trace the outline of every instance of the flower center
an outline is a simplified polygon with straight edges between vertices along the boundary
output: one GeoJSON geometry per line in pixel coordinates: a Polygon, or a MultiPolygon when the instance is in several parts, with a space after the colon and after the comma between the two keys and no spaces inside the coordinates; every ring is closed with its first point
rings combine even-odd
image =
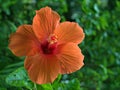
{"type": "Polygon", "coordinates": [[[42,50],[44,54],[53,54],[57,46],[57,36],[55,34],[51,34],[47,39],[48,40],[44,40],[46,41],[42,43],[41,46],[42,50]]]}

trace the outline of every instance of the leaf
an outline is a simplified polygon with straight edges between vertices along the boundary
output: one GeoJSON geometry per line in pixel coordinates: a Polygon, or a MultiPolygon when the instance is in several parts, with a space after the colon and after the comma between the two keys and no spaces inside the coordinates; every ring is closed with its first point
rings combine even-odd
{"type": "Polygon", "coordinates": [[[53,89],[50,83],[48,84],[37,85],[37,89],[40,90],[53,90],[53,89]]]}
{"type": "MultiPolygon", "coordinates": [[[[23,63],[23,61],[15,63],[14,63],[6,66],[5,68],[0,71],[0,74],[4,74],[5,75],[12,72],[13,71],[17,68],[23,66],[24,61],[23,63]]],[[[4,64],[3,63],[3,65],[4,65],[4,64]]]]}
{"type": "Polygon", "coordinates": [[[6,90],[8,89],[4,88],[0,87],[0,90],[6,90]]]}
{"type": "Polygon", "coordinates": [[[60,73],[57,78],[53,83],[52,86],[53,88],[57,88],[59,84],[62,77],[62,75],[60,73]]]}
{"type": "Polygon", "coordinates": [[[26,87],[28,89],[34,88],[33,87],[32,81],[31,83],[30,80],[28,78],[25,70],[24,67],[21,67],[19,68],[18,69],[11,73],[6,77],[6,81],[9,85],[17,87],[26,87]]]}
{"type": "Polygon", "coordinates": [[[80,90],[80,83],[78,79],[76,78],[74,79],[73,79],[70,81],[66,83],[64,83],[65,87],[65,89],[63,90],[80,90]]]}
{"type": "Polygon", "coordinates": [[[60,82],[62,83],[58,83],[58,84],[55,88],[54,86],[54,90],[80,90],[80,83],[78,79],[76,78],[75,78],[71,80],[67,80],[60,82]]]}
{"type": "Polygon", "coordinates": [[[3,88],[7,88],[8,86],[8,85],[5,81],[6,75],[1,75],[0,73],[0,90],[3,90],[1,89],[5,90],[3,88]]]}

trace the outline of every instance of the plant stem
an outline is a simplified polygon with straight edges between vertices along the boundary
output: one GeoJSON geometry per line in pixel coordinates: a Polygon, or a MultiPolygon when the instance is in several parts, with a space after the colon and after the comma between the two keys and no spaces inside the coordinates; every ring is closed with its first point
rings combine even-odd
{"type": "Polygon", "coordinates": [[[37,90],[37,86],[34,82],[34,90],[37,90]]]}

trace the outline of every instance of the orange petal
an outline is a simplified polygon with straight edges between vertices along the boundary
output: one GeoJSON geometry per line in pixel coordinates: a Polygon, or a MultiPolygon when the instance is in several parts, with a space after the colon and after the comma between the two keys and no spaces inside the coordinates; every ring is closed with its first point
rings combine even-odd
{"type": "Polygon", "coordinates": [[[41,84],[50,83],[54,81],[58,74],[60,69],[59,66],[59,64],[57,58],[54,56],[48,56],[37,55],[33,56],[28,56],[25,61],[24,65],[28,72],[30,79],[34,82],[38,84],[41,84]]]}
{"type": "Polygon", "coordinates": [[[48,7],[46,7],[41,9],[37,11],[36,10],[36,14],[33,20],[33,28],[36,35],[40,40],[43,40],[44,39],[52,33],[53,33],[54,29],[58,26],[60,19],[59,15],[54,11],[52,11],[52,9],[48,7]]]}
{"type": "Polygon", "coordinates": [[[59,43],[72,42],[79,44],[81,41],[82,43],[82,41],[84,38],[84,34],[82,29],[77,23],[71,22],[64,22],[60,24],[59,27],[56,28],[55,33],[58,37],[58,41],[59,43]]]}
{"type": "Polygon", "coordinates": [[[19,27],[18,28],[16,32],[17,33],[12,34],[10,37],[9,47],[13,53],[17,56],[21,56],[32,55],[36,53],[37,51],[38,53],[38,46],[39,42],[37,40],[37,38],[36,38],[32,29],[32,26],[30,25],[23,25],[19,27]]]}
{"type": "Polygon", "coordinates": [[[66,45],[62,45],[57,47],[61,50],[59,52],[61,53],[57,55],[57,56],[60,61],[60,66],[61,68],[60,73],[62,74],[66,74],[74,72],[78,70],[84,65],[83,61],[84,57],[81,52],[80,48],[74,43],[67,43],[66,45]]]}

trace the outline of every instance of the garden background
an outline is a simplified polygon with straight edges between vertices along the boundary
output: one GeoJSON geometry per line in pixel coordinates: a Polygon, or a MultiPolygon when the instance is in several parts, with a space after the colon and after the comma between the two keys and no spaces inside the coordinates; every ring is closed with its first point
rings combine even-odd
{"type": "Polygon", "coordinates": [[[120,0],[0,0],[0,90],[36,90],[35,87],[39,90],[120,90],[120,35],[120,0]],[[24,57],[17,57],[12,54],[8,47],[9,37],[11,33],[15,32],[17,27],[23,24],[32,24],[32,20],[35,14],[35,10],[39,10],[41,8],[46,6],[48,6],[59,13],[61,17],[61,22],[66,21],[74,21],[78,23],[84,29],[85,37],[84,41],[79,45],[85,57],[84,61],[85,65],[78,71],[74,73],[67,75],[59,75],[59,76],[52,84],[38,85],[33,84],[29,79],[25,70],[23,66],[24,66],[24,57]]]}

